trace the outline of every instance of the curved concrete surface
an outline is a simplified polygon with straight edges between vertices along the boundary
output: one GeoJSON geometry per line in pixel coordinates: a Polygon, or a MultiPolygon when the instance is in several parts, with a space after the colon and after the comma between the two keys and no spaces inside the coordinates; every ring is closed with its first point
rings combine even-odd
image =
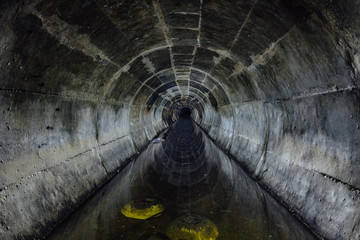
{"type": "Polygon", "coordinates": [[[52,228],[137,155],[156,137],[179,117],[180,111],[184,106],[191,110],[193,119],[217,145],[240,164],[264,187],[318,234],[327,239],[360,239],[360,164],[360,99],[359,82],[360,60],[360,1],[261,0],[221,1],[216,0],[182,1],[153,0],[135,1],[91,0],[87,1],[53,0],[2,0],[0,6],[0,239],[20,239],[46,236],[52,228]]]}

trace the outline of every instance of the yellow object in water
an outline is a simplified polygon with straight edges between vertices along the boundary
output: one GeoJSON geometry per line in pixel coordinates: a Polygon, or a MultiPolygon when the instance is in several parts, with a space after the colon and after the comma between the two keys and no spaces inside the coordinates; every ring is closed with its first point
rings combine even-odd
{"type": "Polygon", "coordinates": [[[127,204],[121,209],[121,213],[125,216],[131,218],[140,219],[144,220],[157,215],[164,211],[164,209],[163,205],[158,202],[157,200],[151,198],[147,198],[141,201],[133,201],[127,204]]]}
{"type": "Polygon", "coordinates": [[[206,218],[193,214],[185,214],[174,221],[170,225],[167,232],[168,236],[171,240],[180,240],[184,239],[189,240],[215,240],[218,236],[218,230],[216,226],[213,222],[206,218]]]}

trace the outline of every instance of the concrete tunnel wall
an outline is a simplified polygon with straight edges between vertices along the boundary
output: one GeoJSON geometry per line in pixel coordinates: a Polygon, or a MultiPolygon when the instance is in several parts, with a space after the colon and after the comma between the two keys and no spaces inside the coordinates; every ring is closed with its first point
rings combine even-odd
{"type": "Polygon", "coordinates": [[[134,157],[158,134],[177,119],[177,111],[186,105],[193,110],[193,118],[221,148],[236,159],[256,179],[320,236],[330,239],[360,239],[360,206],[359,202],[360,172],[360,94],[359,89],[360,51],[360,1],[253,0],[231,1],[202,0],[198,1],[129,1],[5,0],[0,3],[0,224],[0,239],[20,239],[45,236],[54,226],[134,157]]]}

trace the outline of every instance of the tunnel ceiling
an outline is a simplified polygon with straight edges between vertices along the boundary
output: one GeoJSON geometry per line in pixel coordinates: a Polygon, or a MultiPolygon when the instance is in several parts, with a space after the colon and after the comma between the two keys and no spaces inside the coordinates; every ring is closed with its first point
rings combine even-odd
{"type": "MultiPolygon", "coordinates": [[[[309,89],[322,88],[321,82],[304,87],[294,82],[284,82],[279,79],[274,82],[259,83],[249,76],[261,70],[260,79],[278,65],[285,64],[288,59],[276,55],[277,49],[283,44],[294,44],[290,41],[313,41],[308,39],[297,39],[298,25],[303,25],[311,12],[308,5],[300,2],[272,1],[107,1],[44,1],[28,4],[12,2],[4,3],[10,5],[12,11],[23,11],[11,25],[11,33],[7,40],[13,40],[14,56],[8,67],[10,73],[15,74],[20,81],[26,79],[19,88],[19,82],[6,78],[3,88],[8,89],[20,89],[26,91],[76,98],[119,104],[125,102],[137,106],[146,105],[147,110],[165,105],[171,109],[174,103],[184,101],[192,95],[191,101],[187,101],[187,105],[199,106],[192,101],[200,102],[215,111],[219,108],[228,106],[231,112],[231,102],[283,99],[298,95],[309,89]],[[266,63],[274,57],[271,64],[266,63]]],[[[287,53],[286,49],[282,54],[297,54],[294,58],[298,57],[303,58],[301,51],[287,53]]],[[[326,2],[317,4],[322,8],[326,2]]],[[[310,61],[305,64],[314,64],[310,61]]]]}
{"type": "Polygon", "coordinates": [[[0,218],[10,228],[1,232],[13,236],[43,236],[47,226],[59,221],[58,214],[64,216],[148,145],[150,141],[174,122],[183,108],[191,109],[192,118],[218,146],[245,168],[248,172],[320,234],[329,238],[347,239],[359,237],[360,214],[349,218],[350,212],[359,209],[358,193],[360,186],[359,150],[360,136],[359,72],[360,68],[360,1],[256,0],[227,1],[209,0],[185,0],[179,1],[157,0],[132,1],[98,0],[3,0],[0,4],[0,113],[0,167],[0,193],[4,197],[0,205],[9,214],[0,218]],[[42,217],[44,207],[57,210],[42,217]],[[339,212],[344,213],[337,218],[331,217],[339,212]],[[40,226],[38,231],[33,230],[33,225],[40,226]]]}
{"type": "MultiPolygon", "coordinates": [[[[85,100],[98,104],[131,105],[130,121],[136,123],[144,121],[141,113],[157,113],[167,125],[174,121],[174,110],[184,105],[193,107],[198,124],[205,118],[204,112],[223,112],[226,118],[233,116],[233,105],[254,101],[273,101],[297,98],[328,91],[332,88],[348,89],[355,85],[350,79],[339,83],[334,76],[324,76],[322,72],[337,73],[336,68],[341,68],[340,75],[344,73],[345,66],[338,65],[338,51],[333,47],[332,39],[312,12],[325,10],[329,2],[325,1],[308,2],[304,1],[119,1],[44,1],[5,1],[2,6],[10,9],[10,13],[2,18],[12,23],[5,25],[6,36],[3,41],[7,48],[4,52],[5,73],[3,79],[3,90],[16,90],[75,100],[85,100]],[[318,66],[322,60],[329,61],[329,65],[318,66]],[[309,53],[321,57],[308,57],[309,53]],[[310,67],[317,70],[309,72],[310,67]]],[[[217,113],[209,117],[208,125],[221,125],[217,113]]],[[[337,17],[329,6],[329,18],[337,17]]]]}

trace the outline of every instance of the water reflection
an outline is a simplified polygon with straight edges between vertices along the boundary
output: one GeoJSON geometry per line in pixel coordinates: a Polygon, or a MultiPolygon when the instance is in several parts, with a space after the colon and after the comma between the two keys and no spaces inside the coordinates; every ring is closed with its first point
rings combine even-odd
{"type": "Polygon", "coordinates": [[[159,144],[152,144],[91,199],[85,204],[54,232],[48,239],[94,239],[98,240],[119,239],[141,240],[150,239],[197,240],[224,239],[228,240],[253,239],[317,239],[268,194],[263,190],[236,164],[217,148],[197,126],[185,119],[178,122],[171,127],[167,133],[167,138],[159,144]]]}

